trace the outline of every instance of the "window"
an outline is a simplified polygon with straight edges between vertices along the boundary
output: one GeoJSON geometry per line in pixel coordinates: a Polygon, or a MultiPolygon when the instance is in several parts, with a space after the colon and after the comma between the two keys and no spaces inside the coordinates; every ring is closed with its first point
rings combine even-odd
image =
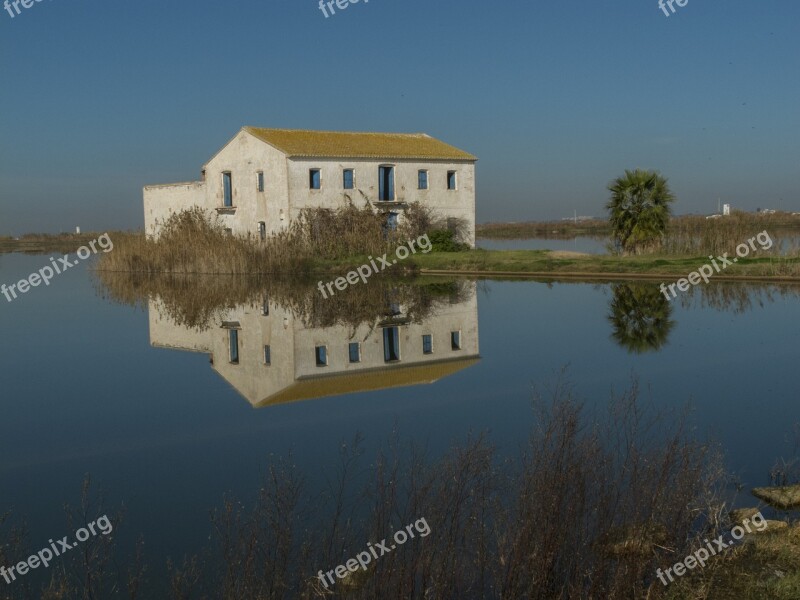
{"type": "Polygon", "coordinates": [[[321,189],[321,175],[319,169],[310,169],[309,176],[310,177],[309,181],[310,189],[321,189]]]}
{"type": "Polygon", "coordinates": [[[238,333],[239,333],[237,329],[228,329],[229,343],[229,359],[230,363],[235,364],[239,364],[239,340],[238,333]]]}
{"type": "Polygon", "coordinates": [[[394,167],[388,166],[379,166],[379,200],[384,201],[394,201],[395,197],[394,188],[394,167]]]}
{"type": "Polygon", "coordinates": [[[354,169],[343,169],[343,189],[354,189],[354,169]]]}
{"type": "Polygon", "coordinates": [[[457,175],[456,171],[447,171],[447,190],[457,190],[457,175]]]}
{"type": "Polygon", "coordinates": [[[232,172],[223,172],[223,206],[228,207],[232,207],[233,205],[232,195],[233,191],[232,184],[232,172]]]}
{"type": "Polygon", "coordinates": [[[232,228],[225,228],[225,233],[230,236],[234,235],[233,234],[233,232],[232,228]]]}
{"type": "Polygon", "coordinates": [[[264,364],[268,366],[272,365],[271,364],[271,349],[270,345],[265,345],[264,348],[264,364]]]}
{"type": "Polygon", "coordinates": [[[388,327],[383,329],[384,357],[385,362],[400,361],[399,335],[399,331],[398,327],[388,327]]]}
{"type": "Polygon", "coordinates": [[[361,362],[360,343],[355,342],[349,344],[349,359],[350,363],[357,363],[361,362]]]}
{"type": "Polygon", "coordinates": [[[425,170],[418,170],[418,189],[423,190],[428,190],[428,172],[425,170]]]}
{"type": "Polygon", "coordinates": [[[264,172],[262,171],[258,171],[257,174],[257,191],[260,192],[264,192],[264,172]]]}
{"type": "Polygon", "coordinates": [[[461,350],[461,344],[460,331],[452,331],[451,334],[451,346],[452,350],[461,350]]]}
{"type": "Polygon", "coordinates": [[[259,236],[261,241],[265,241],[266,239],[266,223],[264,222],[259,222],[259,236]]]}
{"type": "Polygon", "coordinates": [[[422,340],[423,354],[433,354],[432,343],[432,334],[426,334],[422,336],[422,340]]]}
{"type": "Polygon", "coordinates": [[[262,305],[262,315],[265,316],[269,316],[270,313],[269,308],[269,301],[268,297],[265,297],[265,298],[262,305]]]}
{"type": "Polygon", "coordinates": [[[327,366],[328,362],[327,355],[327,347],[323,345],[324,346],[316,346],[315,351],[316,365],[319,367],[323,366],[327,366]]]}

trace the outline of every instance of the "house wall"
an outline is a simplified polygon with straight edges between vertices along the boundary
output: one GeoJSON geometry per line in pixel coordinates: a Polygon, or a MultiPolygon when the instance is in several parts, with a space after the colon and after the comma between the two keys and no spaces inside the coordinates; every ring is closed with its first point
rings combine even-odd
{"type": "Polygon", "coordinates": [[[210,341],[207,332],[190,329],[177,324],[166,309],[161,298],[148,300],[148,311],[150,344],[155,347],[211,353],[210,341]]]}
{"type": "Polygon", "coordinates": [[[368,201],[381,210],[397,211],[401,220],[403,209],[390,202],[379,202],[379,166],[390,165],[395,166],[395,198],[397,203],[411,203],[417,201],[433,210],[438,217],[444,218],[453,217],[463,219],[467,226],[467,242],[474,247],[475,239],[475,163],[466,161],[455,162],[437,161],[379,160],[301,159],[288,159],[288,172],[290,215],[295,219],[302,209],[315,207],[336,208],[343,206],[350,200],[359,207],[368,201]],[[354,169],[354,189],[345,191],[343,181],[343,169],[354,169]],[[315,190],[310,188],[310,169],[321,169],[321,189],[315,190]],[[428,170],[428,190],[418,190],[418,170],[428,170]],[[457,190],[447,190],[447,171],[457,171],[457,190]]]}
{"type": "Polygon", "coordinates": [[[268,235],[288,226],[287,168],[285,155],[274,148],[244,131],[240,132],[205,165],[206,191],[205,205],[218,213],[221,221],[225,227],[232,229],[233,234],[258,236],[258,222],[265,221],[268,235]],[[224,209],[223,171],[232,172],[233,200],[234,209],[224,209]],[[265,192],[257,192],[257,171],[264,171],[265,183],[265,192]],[[281,221],[281,210],[285,217],[281,221]]]}
{"type": "Polygon", "coordinates": [[[400,361],[389,363],[384,361],[383,328],[367,324],[360,325],[352,336],[353,330],[345,326],[337,326],[325,328],[304,328],[300,325],[295,333],[295,374],[297,378],[327,375],[344,372],[356,372],[379,367],[422,364],[443,360],[471,357],[479,354],[478,322],[476,284],[470,282],[469,298],[459,304],[445,305],[438,308],[434,314],[422,322],[399,325],[400,345],[400,361]],[[350,342],[361,342],[361,363],[349,363],[349,346],[350,342]],[[328,366],[317,366],[315,349],[319,345],[327,346],[328,366]],[[461,331],[461,350],[451,350],[450,335],[452,331],[461,331]],[[424,354],[422,341],[423,334],[432,334],[433,354],[424,354]]]}
{"type": "Polygon", "coordinates": [[[239,323],[239,364],[230,363],[230,346],[228,329],[216,326],[209,330],[210,345],[214,362],[214,369],[253,405],[279,392],[294,383],[294,345],[293,329],[295,318],[291,312],[270,303],[269,314],[264,316],[261,305],[240,306],[227,312],[223,317],[223,321],[239,323]],[[269,345],[271,350],[271,365],[264,363],[264,345],[269,345]]]}
{"type": "Polygon", "coordinates": [[[205,206],[205,182],[191,182],[175,184],[146,186],[143,190],[145,233],[149,236],[157,236],[160,226],[173,214],[194,206],[205,206]]]}

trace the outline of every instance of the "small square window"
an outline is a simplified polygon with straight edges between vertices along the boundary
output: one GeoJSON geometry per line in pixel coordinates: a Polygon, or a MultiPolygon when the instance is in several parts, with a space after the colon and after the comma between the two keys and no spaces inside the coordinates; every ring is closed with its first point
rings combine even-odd
{"type": "Polygon", "coordinates": [[[426,334],[422,336],[423,354],[433,354],[432,343],[432,334],[426,334]]]}
{"type": "Polygon", "coordinates": [[[327,366],[328,362],[327,355],[327,347],[323,345],[324,346],[316,346],[315,350],[316,366],[327,366]]]}
{"type": "Polygon", "coordinates": [[[265,345],[264,348],[264,364],[268,366],[272,365],[271,364],[271,349],[270,345],[265,345]]]}
{"type": "Polygon", "coordinates": [[[428,172],[425,170],[418,170],[418,189],[423,190],[428,190],[428,172]]]}
{"type": "Polygon", "coordinates": [[[451,346],[452,350],[461,350],[461,331],[452,331],[451,334],[451,346]]]}
{"type": "Polygon", "coordinates": [[[263,192],[264,190],[264,172],[260,170],[257,174],[257,191],[259,192],[263,192]]]}
{"type": "Polygon", "coordinates": [[[361,362],[361,354],[360,343],[355,342],[349,344],[349,359],[350,363],[357,363],[361,362]]]}
{"type": "Polygon", "coordinates": [[[354,189],[354,169],[343,169],[343,189],[354,189]]]}
{"type": "Polygon", "coordinates": [[[310,189],[321,189],[321,176],[320,169],[310,169],[309,176],[309,181],[310,189]]]}
{"type": "Polygon", "coordinates": [[[457,190],[457,171],[447,171],[447,190],[457,190]]]}

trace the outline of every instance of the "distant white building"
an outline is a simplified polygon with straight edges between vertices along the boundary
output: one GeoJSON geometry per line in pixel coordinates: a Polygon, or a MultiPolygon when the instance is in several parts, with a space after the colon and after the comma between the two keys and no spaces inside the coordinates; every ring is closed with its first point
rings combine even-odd
{"type": "Polygon", "coordinates": [[[231,233],[243,235],[250,233],[263,238],[284,228],[304,209],[313,207],[336,208],[351,202],[360,207],[367,203],[385,215],[389,226],[402,222],[404,210],[408,204],[417,201],[433,210],[443,219],[461,219],[466,225],[466,243],[475,246],[475,156],[424,134],[360,133],[255,128],[245,127],[205,164],[202,170],[202,181],[146,186],[143,191],[146,234],[157,235],[161,224],[173,213],[196,206],[216,212],[231,233]]]}
{"type": "Polygon", "coordinates": [[[722,208],[723,212],[722,211],[723,216],[730,216],[731,212],[731,205],[729,204],[723,204],[722,208]]]}

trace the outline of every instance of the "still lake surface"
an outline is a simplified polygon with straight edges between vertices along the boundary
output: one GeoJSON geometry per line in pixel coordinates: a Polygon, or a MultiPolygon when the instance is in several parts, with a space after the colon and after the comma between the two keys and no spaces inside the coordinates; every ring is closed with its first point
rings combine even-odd
{"type": "MultiPolygon", "coordinates": [[[[63,502],[77,503],[85,473],[103,490],[109,511],[125,506],[125,521],[118,533],[118,544],[128,551],[139,534],[146,540],[148,558],[157,579],[165,560],[200,551],[210,532],[209,513],[228,494],[247,500],[256,493],[270,456],[291,456],[312,485],[322,485],[338,463],[338,447],[359,432],[365,434],[367,456],[395,430],[403,439],[424,443],[435,457],[475,432],[487,431],[502,453],[515,454],[533,425],[532,390],[554,384],[565,366],[571,383],[590,411],[604,407],[612,391],[622,392],[637,376],[647,401],[659,409],[691,406],[690,421],[696,436],[720,442],[727,466],[745,487],[736,502],[753,505],[748,488],[769,483],[768,472],[778,458],[794,455],[794,425],[800,421],[800,371],[797,367],[800,297],[797,288],[714,284],[670,304],[660,303],[656,285],[649,284],[643,295],[622,284],[484,281],[463,283],[465,293],[416,324],[402,321],[402,307],[394,309],[399,341],[380,329],[359,331],[364,363],[385,363],[387,342],[418,367],[388,368],[370,376],[326,379],[309,386],[303,377],[316,372],[315,346],[327,345],[328,374],[349,369],[347,328],[307,329],[287,311],[272,305],[267,316],[253,307],[235,307],[206,333],[178,327],[154,305],[135,307],[106,300],[84,264],[8,303],[0,296],[0,391],[0,513],[10,510],[26,519],[32,546],[68,532],[62,512],[63,502]],[[263,369],[263,338],[250,335],[254,323],[271,341],[271,365],[263,369]],[[239,327],[239,365],[230,365],[230,329],[239,327]],[[424,355],[422,337],[431,333],[434,355],[424,355]],[[658,331],[638,334],[652,319],[659,314],[658,331]],[[339,395],[325,397],[327,385],[339,395]],[[458,331],[457,350],[450,335],[458,331]]],[[[0,255],[0,283],[13,283],[47,264],[47,256],[0,255]]]]}

